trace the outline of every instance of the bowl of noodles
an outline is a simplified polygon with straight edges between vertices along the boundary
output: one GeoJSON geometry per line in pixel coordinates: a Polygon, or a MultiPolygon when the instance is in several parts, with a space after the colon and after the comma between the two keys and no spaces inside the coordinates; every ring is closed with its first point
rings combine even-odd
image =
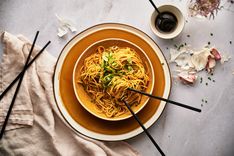
{"type": "Polygon", "coordinates": [[[132,110],[137,114],[147,103],[150,97],[143,96],[140,94],[127,89],[131,88],[152,94],[155,78],[152,63],[144,51],[136,45],[126,40],[115,38],[110,38],[98,41],[90,45],[80,56],[77,60],[73,70],[73,86],[77,100],[86,110],[95,116],[102,119],[112,121],[117,121],[129,118],[132,116],[123,102],[123,99],[130,105],[132,110]]]}

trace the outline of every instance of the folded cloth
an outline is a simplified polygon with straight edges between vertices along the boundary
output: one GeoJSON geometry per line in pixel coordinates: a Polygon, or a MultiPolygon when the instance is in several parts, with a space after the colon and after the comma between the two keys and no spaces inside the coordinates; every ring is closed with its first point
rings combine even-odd
{"type": "MultiPolygon", "coordinates": [[[[64,120],[61,116],[56,106],[53,93],[52,78],[56,60],[49,53],[45,51],[32,65],[27,71],[22,84],[14,106],[3,138],[0,142],[0,156],[15,155],[31,156],[38,155],[48,156],[52,155],[61,156],[123,156],[135,156],[140,155],[131,146],[124,142],[103,142],[91,139],[75,132],[65,124],[64,120]]],[[[15,77],[22,69],[29,52],[31,45],[27,39],[21,35],[17,36],[11,35],[10,33],[4,32],[1,36],[4,49],[2,62],[0,69],[0,91],[2,92],[4,89],[15,77]]],[[[7,95],[2,100],[0,104],[0,126],[3,122],[15,89],[16,84],[7,95]]],[[[34,57],[39,52],[40,48],[36,46],[31,57],[34,57]]]]}
{"type": "MultiPolygon", "coordinates": [[[[25,58],[28,53],[30,46],[29,42],[27,42],[23,40],[18,39],[18,38],[7,33],[4,34],[6,35],[2,35],[2,40],[5,45],[3,56],[3,59],[0,65],[0,92],[2,93],[3,91],[13,80],[21,71],[25,63],[25,58]]],[[[21,90],[18,94],[17,96],[17,100],[15,102],[14,108],[9,119],[8,126],[7,124],[6,130],[14,129],[27,126],[31,126],[33,123],[33,115],[32,102],[30,98],[27,81],[30,77],[29,78],[27,73],[21,85],[21,90]]],[[[1,126],[5,119],[10,104],[15,91],[16,85],[14,85],[14,89],[13,87],[9,93],[1,100],[0,105],[0,125],[1,123],[1,126]]],[[[30,71],[30,73],[32,69],[31,67],[30,71]]]]}

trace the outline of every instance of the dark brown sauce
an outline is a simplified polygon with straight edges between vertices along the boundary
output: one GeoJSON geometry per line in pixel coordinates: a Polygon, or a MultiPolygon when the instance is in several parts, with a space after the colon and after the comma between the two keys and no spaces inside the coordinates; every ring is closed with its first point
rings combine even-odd
{"type": "Polygon", "coordinates": [[[155,21],[155,25],[157,29],[163,32],[171,32],[176,28],[177,24],[177,19],[175,15],[170,12],[164,12],[160,13],[160,15],[158,15],[155,21]]]}

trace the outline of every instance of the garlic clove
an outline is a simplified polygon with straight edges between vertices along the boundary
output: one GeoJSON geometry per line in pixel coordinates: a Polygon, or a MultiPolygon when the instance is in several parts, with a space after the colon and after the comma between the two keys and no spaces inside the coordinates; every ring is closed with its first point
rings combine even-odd
{"type": "Polygon", "coordinates": [[[213,58],[210,56],[208,56],[208,61],[206,65],[206,69],[208,73],[211,73],[213,70],[216,64],[215,58],[213,58]]]}
{"type": "Polygon", "coordinates": [[[217,60],[221,60],[221,56],[219,52],[214,48],[212,48],[211,53],[213,55],[216,61],[217,60]]]}
{"type": "Polygon", "coordinates": [[[194,74],[190,74],[186,72],[182,72],[178,74],[178,78],[180,79],[182,83],[186,84],[190,84],[191,85],[195,83],[197,79],[197,76],[194,74]]]}

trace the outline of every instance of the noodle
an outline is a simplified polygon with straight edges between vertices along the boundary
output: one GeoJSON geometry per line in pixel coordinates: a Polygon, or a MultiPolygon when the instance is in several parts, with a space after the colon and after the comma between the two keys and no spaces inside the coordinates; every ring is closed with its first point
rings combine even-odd
{"type": "Polygon", "coordinates": [[[141,94],[137,93],[127,90],[127,88],[133,88],[142,91],[144,91],[147,87],[149,79],[148,74],[144,66],[142,61],[136,52],[132,49],[128,47],[121,48],[116,46],[113,46],[106,49],[102,46],[99,46],[96,50],[96,52],[85,59],[83,65],[81,69],[81,76],[77,83],[81,83],[84,87],[85,91],[87,92],[94,102],[95,108],[100,112],[104,113],[108,117],[116,117],[128,112],[127,108],[121,100],[124,98],[126,102],[130,105],[136,105],[140,103],[141,99],[141,94]]]}

